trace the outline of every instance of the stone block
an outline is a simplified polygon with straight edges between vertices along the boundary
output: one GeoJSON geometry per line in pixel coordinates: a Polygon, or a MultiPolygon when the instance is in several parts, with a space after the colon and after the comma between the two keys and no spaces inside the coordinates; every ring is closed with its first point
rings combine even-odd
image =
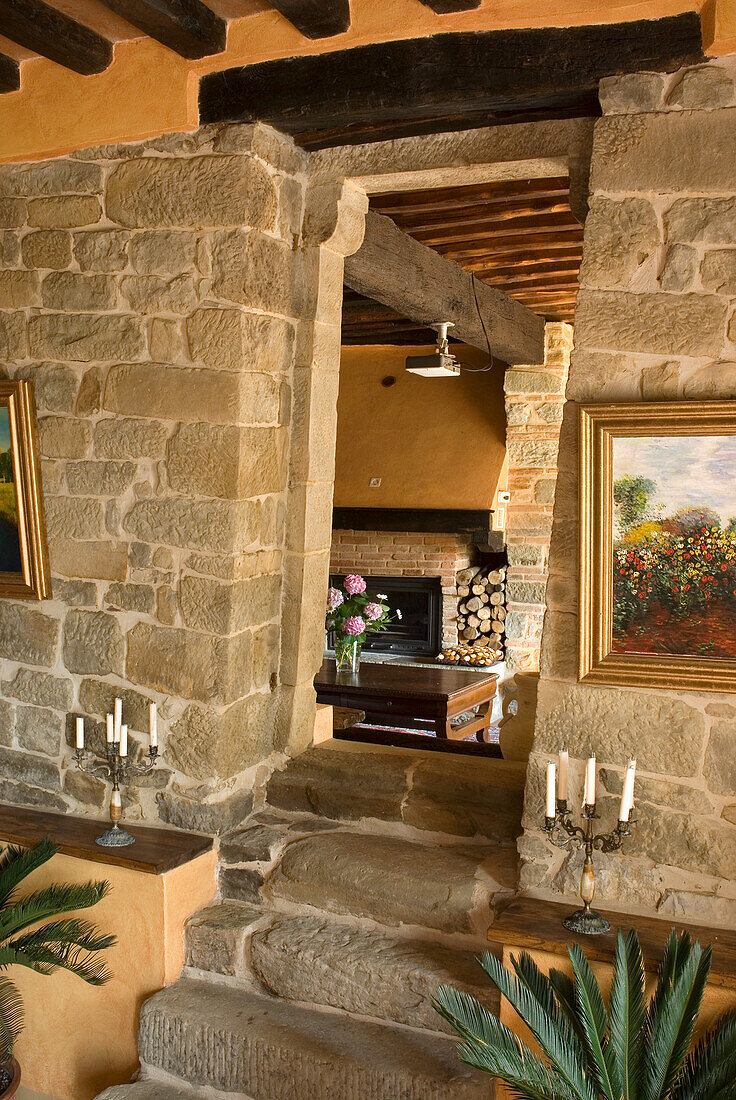
{"type": "Polygon", "coordinates": [[[454,1041],[311,1009],[225,985],[184,979],[150,999],[142,1009],[139,1042],[142,1061],[188,1081],[191,1086],[208,1086],[225,1092],[287,1100],[298,1096],[308,1080],[311,1100],[363,1100],[367,1097],[410,1097],[414,1100],[487,1100],[488,1084],[481,1074],[464,1066],[458,1060],[454,1041]]]}
{"type": "Polygon", "coordinates": [[[654,110],[660,105],[664,88],[664,78],[656,73],[627,73],[603,78],[599,84],[599,100],[604,114],[638,114],[654,110]]]}
{"type": "Polygon", "coordinates": [[[512,578],[507,583],[507,599],[509,603],[517,603],[544,606],[546,582],[542,581],[523,581],[512,578]]]}
{"type": "Polygon", "coordinates": [[[510,463],[517,468],[544,469],[554,469],[557,463],[558,441],[554,439],[545,439],[523,438],[518,440],[509,440],[507,451],[510,463]]]}
{"type": "Polygon", "coordinates": [[[646,803],[639,803],[637,809],[636,842],[638,851],[658,864],[662,864],[703,875],[732,880],[736,878],[736,843],[733,830],[729,825],[693,814],[684,814],[656,807],[646,803]]]}
{"type": "Polygon", "coordinates": [[[63,580],[58,577],[52,577],[53,597],[68,606],[81,606],[94,607],[97,603],[97,592],[96,585],[92,582],[73,580],[63,580]]]}
{"type": "Polygon", "coordinates": [[[208,701],[216,698],[221,670],[211,638],[184,630],[139,623],[127,634],[127,676],[130,682],[188,698],[208,701]]]}
{"type": "Polygon", "coordinates": [[[98,538],[102,533],[102,506],[100,501],[86,498],[50,497],[45,500],[46,524],[49,538],[53,540],[60,539],[86,540],[98,538]]]}
{"type": "Polygon", "coordinates": [[[115,306],[116,296],[116,288],[113,279],[107,275],[83,275],[64,271],[51,273],[44,278],[42,286],[42,300],[45,307],[72,313],[79,311],[101,311],[111,309],[115,306]]]}
{"type": "Polygon", "coordinates": [[[470,913],[476,903],[475,895],[482,866],[491,893],[516,886],[516,849],[496,851],[491,872],[488,849],[475,848],[467,851],[456,848],[428,847],[386,836],[331,832],[296,841],[287,847],[280,864],[269,880],[269,890],[276,898],[335,913],[369,918],[388,925],[417,925],[449,932],[471,932],[470,913]]]}
{"type": "Polygon", "coordinates": [[[185,314],[191,311],[197,303],[197,295],[193,279],[187,274],[168,279],[161,276],[136,275],[123,277],[120,281],[121,294],[131,310],[138,314],[149,314],[166,313],[185,314]]]}
{"type": "Polygon", "coordinates": [[[724,107],[732,103],[734,98],[734,86],[732,78],[724,69],[711,64],[703,67],[686,70],[667,97],[667,104],[687,110],[715,109],[724,107]]]}
{"type": "Polygon", "coordinates": [[[219,903],[201,910],[188,920],[186,928],[187,965],[197,969],[232,976],[245,972],[245,952],[250,933],[250,926],[263,918],[263,911],[250,905],[219,903]]]}
{"type": "Polygon", "coordinates": [[[697,294],[653,294],[613,293],[585,290],[580,292],[576,311],[576,338],[581,346],[615,350],[695,356],[720,354],[724,342],[727,307],[725,302],[715,295],[697,294]]]}
{"type": "Polygon", "coordinates": [[[154,590],[150,585],[115,582],[107,588],[104,599],[105,604],[116,609],[138,612],[142,614],[153,614],[155,605],[154,590]]]}
{"type": "Polygon", "coordinates": [[[132,459],[161,457],[165,447],[166,431],[164,425],[148,420],[116,417],[99,421],[94,430],[94,450],[97,455],[106,459],[132,459]]]}
{"type": "Polygon", "coordinates": [[[705,736],[704,720],[700,711],[672,695],[628,691],[624,689],[565,684],[542,680],[539,688],[534,751],[556,753],[562,743],[567,745],[571,755],[586,758],[592,750],[601,762],[618,764],[635,755],[642,771],[682,777],[696,775],[700,767],[705,736]]]}
{"type": "Polygon", "coordinates": [[[15,721],[15,709],[13,705],[6,700],[0,700],[0,744],[8,747],[12,746],[15,721]]]}
{"type": "Polygon", "coordinates": [[[186,326],[191,358],[213,368],[241,371],[245,368],[277,374],[287,372],[291,365],[294,342],[294,328],[288,321],[277,317],[248,313],[238,309],[201,308],[187,317],[186,326]]]}
{"type": "Polygon", "coordinates": [[[130,361],[140,358],[145,350],[140,321],[136,318],[120,315],[83,315],[59,313],[50,313],[31,317],[28,326],[28,338],[32,354],[40,358],[82,362],[99,361],[130,361]]]}
{"type": "Polygon", "coordinates": [[[612,288],[625,288],[630,286],[635,276],[656,252],[660,243],[660,232],[656,214],[651,204],[645,199],[636,197],[614,200],[601,196],[593,196],[585,223],[586,233],[579,279],[581,286],[612,288]]]}
{"type": "Polygon", "coordinates": [[[159,498],[138,501],[130,510],[124,520],[124,529],[142,541],[192,549],[209,550],[218,553],[230,553],[242,550],[262,536],[262,505],[256,501],[193,501],[180,498],[159,498]]]}
{"type": "Polygon", "coordinates": [[[54,811],[67,812],[69,806],[59,795],[52,793],[48,790],[24,783],[0,778],[0,797],[4,802],[14,805],[23,805],[40,808],[46,811],[54,811]]]}
{"type": "Polygon", "coordinates": [[[685,291],[692,287],[697,270],[698,258],[695,250],[685,245],[675,244],[667,249],[664,266],[659,277],[660,286],[666,291],[685,291]]]}
{"type": "Polygon", "coordinates": [[[45,791],[55,791],[60,789],[60,779],[58,765],[44,757],[0,746],[0,773],[5,781],[9,780],[21,784],[41,788],[45,791]]]}
{"type": "Polygon", "coordinates": [[[105,497],[119,497],[130,487],[137,468],[133,462],[111,462],[85,461],[68,463],[66,469],[67,485],[71,493],[105,497]]]}
{"type": "Polygon", "coordinates": [[[73,541],[55,539],[53,553],[53,570],[65,577],[91,578],[97,580],[122,580],[126,578],[128,567],[128,554],[126,545],[112,541],[73,541]]]}
{"type": "MultiPolygon", "coordinates": [[[[670,778],[664,780],[638,776],[636,786],[636,802],[648,802],[666,808],[670,808],[690,813],[707,814],[715,813],[714,803],[707,793],[698,787],[676,782],[670,778]]],[[[623,782],[623,772],[608,767],[599,769],[600,781],[604,790],[620,799],[623,782]]]]}
{"type": "Polygon", "coordinates": [[[154,317],[151,321],[149,342],[151,359],[155,362],[177,362],[186,361],[188,357],[181,321],[168,318],[154,317]]]}
{"type": "Polygon", "coordinates": [[[77,389],[77,381],[75,373],[70,369],[64,366],[49,364],[41,364],[32,369],[31,375],[35,384],[35,395],[37,408],[44,411],[57,412],[73,412],[77,389]]]}
{"type": "Polygon", "coordinates": [[[73,684],[70,679],[57,677],[44,672],[23,668],[16,671],[13,681],[4,681],[3,688],[4,694],[39,707],[48,707],[65,712],[71,708],[73,697],[73,684]]]}
{"type": "Polygon", "coordinates": [[[129,234],[119,230],[97,230],[74,234],[74,255],[82,271],[117,272],[127,266],[127,245],[129,234]]]}
{"type": "Polygon", "coordinates": [[[555,488],[557,482],[555,478],[542,478],[535,483],[534,488],[534,499],[537,504],[550,505],[554,503],[555,495],[555,488]]]}
{"type": "Polygon", "coordinates": [[[169,790],[160,792],[156,796],[162,821],[181,829],[201,832],[212,835],[218,835],[229,831],[245,819],[251,811],[253,802],[253,793],[249,790],[235,792],[216,802],[206,802],[199,799],[189,799],[177,792],[169,790]]]}
{"type": "Polygon", "coordinates": [[[277,573],[223,584],[209,578],[186,575],[180,580],[179,603],[185,624],[195,629],[221,635],[235,633],[277,618],[280,606],[281,578],[277,573]]]}
{"type": "Polygon", "coordinates": [[[630,116],[626,115],[608,116],[596,124],[591,165],[591,191],[637,191],[669,194],[679,192],[727,193],[733,189],[733,169],[731,146],[735,123],[736,109],[727,108],[716,111],[687,111],[630,116]]]}
{"type": "Polygon", "coordinates": [[[716,793],[727,796],[736,795],[736,758],[734,754],[734,728],[733,723],[721,722],[712,726],[705,759],[704,774],[710,789],[716,793]]]}
{"type": "Polygon", "coordinates": [[[47,458],[82,458],[87,452],[89,446],[91,433],[90,426],[87,422],[67,417],[47,416],[40,419],[38,424],[39,434],[39,443],[41,454],[47,458]]]}
{"type": "Polygon", "coordinates": [[[35,706],[17,706],[16,711],[16,736],[18,743],[22,748],[41,753],[51,757],[58,757],[62,745],[63,723],[61,716],[52,710],[35,706]]]}
{"type": "Polygon", "coordinates": [[[421,757],[415,769],[410,787],[402,803],[401,817],[405,824],[425,830],[459,836],[481,836],[501,846],[514,846],[521,830],[525,766],[512,761],[475,761],[472,769],[460,758],[438,762],[421,757]]]}
{"type": "Polygon", "coordinates": [[[567,680],[575,683],[578,677],[578,614],[565,612],[547,610],[543,624],[540,667],[542,676],[555,680],[567,680]]]}
{"type": "Polygon", "coordinates": [[[526,394],[564,394],[564,378],[558,374],[550,372],[509,368],[504,375],[504,392],[507,396],[526,394]]]}
{"type": "Polygon", "coordinates": [[[81,681],[79,689],[79,704],[82,712],[101,717],[113,712],[115,698],[121,698],[123,706],[123,719],[132,730],[147,734],[149,730],[149,710],[150,698],[132,689],[94,678],[86,678],[81,681]]]}
{"type": "Polygon", "coordinates": [[[198,239],[193,233],[159,230],[150,232],[137,233],[131,237],[130,254],[132,267],[139,275],[173,275],[195,270],[197,265],[198,239]]]}
{"type": "Polygon", "coordinates": [[[62,787],[64,793],[83,805],[93,807],[98,809],[104,806],[107,796],[107,785],[103,780],[87,774],[76,768],[70,768],[65,772],[62,787]]]}
{"type": "Polygon", "coordinates": [[[28,197],[55,196],[66,193],[78,195],[99,191],[101,179],[101,170],[98,165],[71,160],[55,159],[45,162],[22,164],[4,164],[0,170],[0,197],[9,197],[22,196],[28,197]]]}
{"type": "Polygon", "coordinates": [[[722,294],[731,296],[736,294],[736,250],[730,249],[706,252],[701,267],[701,279],[704,288],[722,294]]]}
{"type": "Polygon", "coordinates": [[[472,951],[453,950],[444,946],[417,940],[395,938],[374,930],[360,930],[316,918],[276,916],[265,929],[254,929],[251,940],[250,962],[254,974],[268,991],[285,1000],[328,1005],[346,1012],[402,1023],[412,1027],[451,1032],[431,1006],[439,985],[449,984],[473,995],[497,1014],[500,1008],[498,995],[488,981],[472,951]]]}
{"type": "Polygon", "coordinates": [[[110,219],[130,228],[176,227],[190,228],[249,225],[268,230],[275,228],[277,212],[277,199],[274,185],[265,167],[253,158],[236,156],[202,156],[183,159],[145,158],[130,159],[114,169],[108,179],[106,189],[106,210],[110,219]]]}
{"type": "Polygon", "coordinates": [[[87,417],[100,411],[101,393],[101,371],[96,367],[91,367],[84,372],[79,386],[75,408],[76,415],[80,417],[87,417]]]}
{"type": "Polygon", "coordinates": [[[259,693],[243,698],[221,714],[192,704],[187,707],[182,718],[172,726],[167,743],[167,755],[171,764],[187,775],[199,780],[226,779],[237,775],[284,746],[275,743],[276,733],[274,726],[275,699],[271,694],[259,693]]]}
{"type": "Polygon", "coordinates": [[[60,269],[68,267],[71,262],[71,238],[69,234],[62,231],[49,230],[30,233],[24,236],[21,245],[23,263],[27,268],[60,269]]]}
{"type": "Polygon", "coordinates": [[[9,267],[17,264],[20,256],[20,242],[17,234],[10,231],[0,231],[0,259],[2,259],[3,264],[9,267]]]}
{"type": "Polygon", "coordinates": [[[673,917],[679,922],[687,922],[710,927],[721,927],[732,931],[736,920],[736,900],[730,898],[704,892],[667,889],[658,906],[658,914],[673,917]]]}
{"type": "Polygon", "coordinates": [[[736,243],[736,198],[689,198],[676,200],[664,215],[665,234],[668,241],[689,243],[728,244],[736,243]]]}
{"type": "Polygon", "coordinates": [[[22,313],[11,313],[0,313],[0,357],[5,360],[22,359],[26,354],[26,337],[25,318],[22,313]]]}
{"type": "Polygon", "coordinates": [[[0,604],[0,657],[16,662],[35,666],[50,667],[55,663],[55,654],[59,633],[59,622],[49,616],[25,606],[2,600],[0,604]]]}
{"type": "Polygon", "coordinates": [[[18,199],[0,199],[0,228],[19,228],[25,225],[27,217],[27,204],[24,200],[18,199]]]}
{"type": "MultiPolygon", "coordinates": [[[[603,905],[606,901],[614,903],[618,907],[627,906],[651,909],[656,909],[662,895],[662,877],[650,860],[632,859],[630,855],[623,856],[609,854],[599,857],[595,867],[596,887],[596,897],[603,905]]],[[[584,855],[577,850],[567,856],[552,882],[553,889],[569,897],[578,897],[584,855]]]]}
{"type": "Polygon", "coordinates": [[[102,214],[100,203],[97,197],[89,195],[81,196],[69,196],[36,198],[29,201],[27,207],[27,216],[28,224],[33,227],[57,229],[62,228],[71,229],[95,224],[100,221],[102,214]]]}
{"type": "Polygon", "coordinates": [[[269,814],[254,815],[253,824],[248,823],[247,827],[225,837],[220,847],[221,860],[226,863],[236,864],[258,862],[271,862],[277,852],[283,845],[289,832],[289,823],[269,814]]]}
{"type": "Polygon", "coordinates": [[[178,492],[232,499],[253,497],[283,491],[285,487],[286,434],[282,430],[271,428],[244,428],[205,424],[183,424],[169,441],[167,452],[167,469],[171,488],[178,492]]]}
{"type": "Polygon", "coordinates": [[[86,675],[123,675],[124,651],[122,632],[115,616],[98,611],[73,610],[68,613],[64,626],[62,654],[65,666],[69,671],[86,675]]]}
{"type": "Polygon", "coordinates": [[[535,566],[544,564],[546,556],[545,548],[542,546],[535,546],[534,544],[518,545],[510,543],[508,547],[508,560],[510,566],[535,566]]]}
{"type": "Polygon", "coordinates": [[[238,867],[225,867],[220,869],[219,878],[220,890],[224,898],[240,902],[258,904],[262,902],[260,891],[264,881],[263,876],[260,871],[254,869],[238,867]]]}
{"type": "Polygon", "coordinates": [[[38,275],[36,271],[12,270],[0,271],[0,309],[17,308],[23,308],[40,304],[38,275]]]}
{"type": "Polygon", "coordinates": [[[233,232],[215,234],[213,242],[213,258],[211,292],[212,296],[234,303],[288,316],[292,314],[292,254],[288,246],[272,238],[251,230],[238,230],[233,232]]]}

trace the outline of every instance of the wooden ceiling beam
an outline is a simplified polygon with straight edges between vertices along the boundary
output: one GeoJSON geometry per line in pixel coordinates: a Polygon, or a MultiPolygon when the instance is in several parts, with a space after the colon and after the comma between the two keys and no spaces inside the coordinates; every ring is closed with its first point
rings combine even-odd
{"type": "Polygon", "coordinates": [[[437,14],[446,14],[469,10],[477,9],[480,5],[481,0],[420,0],[421,3],[430,8],[437,14]]]}
{"type": "Polygon", "coordinates": [[[371,206],[379,212],[389,215],[400,212],[408,207],[411,211],[433,209],[439,206],[450,208],[479,202],[504,203],[510,197],[569,194],[569,178],[566,176],[511,180],[506,179],[456,187],[445,187],[412,191],[379,193],[371,196],[371,206]]]}
{"type": "Polygon", "coordinates": [[[418,123],[425,132],[462,128],[464,118],[476,120],[505,113],[522,117],[533,111],[549,117],[590,104],[602,77],[645,70],[667,70],[704,60],[699,13],[692,11],[659,19],[565,27],[543,27],[446,34],[375,44],[305,56],[278,59],[203,75],[200,84],[200,120],[205,123],[225,121],[264,121],[287,133],[318,135],[320,131],[333,130],[333,144],[355,142],[355,134],[338,135],[340,130],[364,128],[364,141],[381,140],[386,124],[418,123]]]}
{"type": "Polygon", "coordinates": [[[349,0],[270,0],[272,6],[276,9],[306,37],[316,39],[332,37],[348,31],[350,24],[350,13],[349,0]]]}
{"type": "Polygon", "coordinates": [[[437,250],[446,258],[455,260],[470,270],[464,260],[479,256],[488,258],[493,255],[496,249],[503,251],[511,249],[524,250],[528,247],[548,250],[553,244],[554,240],[567,244],[574,242],[582,243],[582,228],[573,229],[562,227],[555,231],[547,230],[537,235],[532,232],[528,235],[517,233],[510,236],[488,237],[478,240],[474,240],[461,247],[457,244],[438,246],[437,250]]]}
{"type": "Polygon", "coordinates": [[[110,41],[71,17],[40,0],[0,0],[0,32],[7,38],[32,51],[82,75],[90,75],[104,71],[112,61],[113,49],[110,41]]]}
{"type": "Polygon", "coordinates": [[[388,218],[370,211],[366,216],[366,230],[362,247],[345,261],[344,281],[351,289],[385,304],[403,316],[426,325],[445,320],[454,322],[454,335],[461,341],[484,350],[490,342],[492,352],[509,363],[542,363],[544,356],[544,327],[542,319],[502,293],[467,274],[458,266],[403,232],[388,218]]]}
{"type": "Polygon", "coordinates": [[[512,216],[508,218],[492,218],[477,222],[468,221],[455,229],[441,227],[418,231],[406,229],[416,239],[432,247],[466,241],[473,243],[482,240],[489,240],[506,235],[532,235],[536,233],[581,228],[569,210],[558,213],[524,216],[512,216]]]}
{"type": "Polygon", "coordinates": [[[100,0],[105,6],[180,56],[193,60],[222,52],[226,48],[227,23],[200,0],[100,0]]]}
{"type": "Polygon", "coordinates": [[[14,59],[0,53],[0,94],[16,91],[20,86],[20,72],[19,63],[14,59]]]}
{"type": "Polygon", "coordinates": [[[529,219],[538,215],[565,214],[569,222],[579,224],[571,213],[568,196],[564,196],[557,202],[542,201],[538,204],[509,202],[501,211],[477,206],[455,211],[451,216],[439,210],[433,214],[415,217],[405,214],[393,218],[400,227],[413,235],[420,233],[477,225],[500,225],[514,218],[520,219],[529,219]]]}

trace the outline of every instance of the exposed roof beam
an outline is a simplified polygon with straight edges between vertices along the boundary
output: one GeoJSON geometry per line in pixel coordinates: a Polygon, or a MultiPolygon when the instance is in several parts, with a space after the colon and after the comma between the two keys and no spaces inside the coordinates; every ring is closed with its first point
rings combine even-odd
{"type": "Polygon", "coordinates": [[[489,344],[493,353],[509,363],[540,364],[544,357],[544,320],[519,303],[469,275],[460,267],[401,231],[389,218],[369,211],[366,217],[366,231],[362,247],[345,261],[344,282],[351,289],[378,301],[405,317],[424,325],[444,320],[454,322],[453,336],[465,343],[486,350],[489,344]]]}
{"type": "Polygon", "coordinates": [[[20,85],[20,80],[19,65],[16,60],[0,53],[0,94],[14,91],[18,89],[20,85]]]}
{"type": "Polygon", "coordinates": [[[271,0],[271,4],[283,15],[305,36],[311,39],[327,38],[343,33],[350,27],[350,13],[349,0],[271,0]]]}
{"type": "Polygon", "coordinates": [[[425,6],[429,7],[435,12],[439,14],[444,14],[462,11],[466,10],[477,9],[480,5],[481,0],[420,0],[425,6]]]}
{"type": "Polygon", "coordinates": [[[104,5],[171,50],[188,59],[195,59],[222,52],[226,47],[227,23],[199,0],[101,0],[104,5]]]}
{"type": "Polygon", "coordinates": [[[703,60],[700,19],[696,11],[654,20],[557,28],[538,28],[443,34],[423,38],[388,42],[313,55],[279,59],[205,75],[200,82],[200,116],[203,123],[229,120],[264,121],[293,134],[346,130],[342,140],[336,135],[333,144],[351,140],[350,129],[360,125],[371,131],[363,140],[382,140],[381,126],[399,121],[413,121],[425,134],[437,130],[456,130],[482,115],[489,121],[510,111],[518,122],[526,112],[547,112],[547,118],[579,106],[581,113],[594,113],[599,79],[612,74],[674,67],[703,60]]]}
{"type": "Polygon", "coordinates": [[[4,36],[22,46],[82,75],[90,75],[104,71],[111,63],[113,54],[112,43],[83,24],[40,0],[0,0],[0,30],[4,36]]]}

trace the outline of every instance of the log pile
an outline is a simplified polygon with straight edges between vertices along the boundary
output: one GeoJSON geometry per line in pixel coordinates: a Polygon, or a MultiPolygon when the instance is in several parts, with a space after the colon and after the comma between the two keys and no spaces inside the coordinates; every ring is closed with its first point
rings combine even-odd
{"type": "Polygon", "coordinates": [[[494,660],[501,660],[503,653],[503,640],[505,632],[506,606],[505,585],[506,571],[505,567],[474,566],[460,571],[457,578],[458,608],[458,632],[459,646],[455,649],[463,649],[469,652],[450,657],[448,652],[445,657],[463,663],[493,663],[487,659],[490,654],[494,660]],[[477,649],[476,657],[482,655],[484,660],[479,662],[468,660],[477,649]]]}

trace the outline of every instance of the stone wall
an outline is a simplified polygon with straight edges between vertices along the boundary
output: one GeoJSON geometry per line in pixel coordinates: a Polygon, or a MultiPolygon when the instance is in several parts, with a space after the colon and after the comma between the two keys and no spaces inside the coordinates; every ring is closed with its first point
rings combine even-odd
{"type": "Polygon", "coordinates": [[[239,818],[250,808],[256,766],[309,741],[314,701],[311,682],[321,651],[303,635],[316,635],[327,576],[342,277],[341,208],[357,248],[362,224],[338,188],[309,185],[306,157],[292,142],[263,127],[230,126],[130,145],[90,149],[47,163],[0,166],[0,361],[8,377],[32,377],[35,381],[54,599],[41,604],[0,601],[0,656],[3,662],[0,707],[0,798],[60,809],[100,811],[104,785],[74,769],[70,750],[73,713],[97,720],[93,744],[114,696],[122,695],[136,750],[145,739],[148,699],[158,701],[163,725],[163,764],[130,794],[129,818],[155,818],[210,831],[239,818]]]}
{"type": "Polygon", "coordinates": [[[442,646],[456,644],[458,640],[458,612],[457,573],[470,565],[474,555],[472,539],[452,534],[424,534],[407,532],[337,531],[333,532],[330,565],[330,572],[338,574],[356,572],[371,576],[440,577],[443,597],[442,616],[442,646]]]}
{"type": "Polygon", "coordinates": [[[573,333],[572,327],[564,322],[549,322],[545,329],[545,360],[543,366],[518,366],[506,370],[504,381],[507,428],[508,488],[512,497],[507,511],[506,542],[508,551],[506,661],[509,670],[538,671],[548,569],[548,559],[557,471],[557,454],[573,333]]]}
{"type": "Polygon", "coordinates": [[[733,58],[672,74],[644,73],[602,82],[601,97],[605,115],[596,125],[592,165],[590,214],[587,218],[573,351],[561,437],[535,737],[527,786],[522,885],[542,892],[575,894],[581,859],[548,846],[538,828],[541,817],[541,771],[548,756],[566,743],[573,758],[573,789],[582,791],[582,759],[593,750],[604,768],[599,803],[604,822],[613,821],[627,754],[636,754],[639,764],[635,832],[623,855],[598,856],[598,897],[620,907],[638,907],[715,924],[733,925],[736,915],[736,695],[677,691],[677,684],[663,690],[608,688],[577,683],[577,402],[736,398],[736,170],[736,105],[733,58]]]}

